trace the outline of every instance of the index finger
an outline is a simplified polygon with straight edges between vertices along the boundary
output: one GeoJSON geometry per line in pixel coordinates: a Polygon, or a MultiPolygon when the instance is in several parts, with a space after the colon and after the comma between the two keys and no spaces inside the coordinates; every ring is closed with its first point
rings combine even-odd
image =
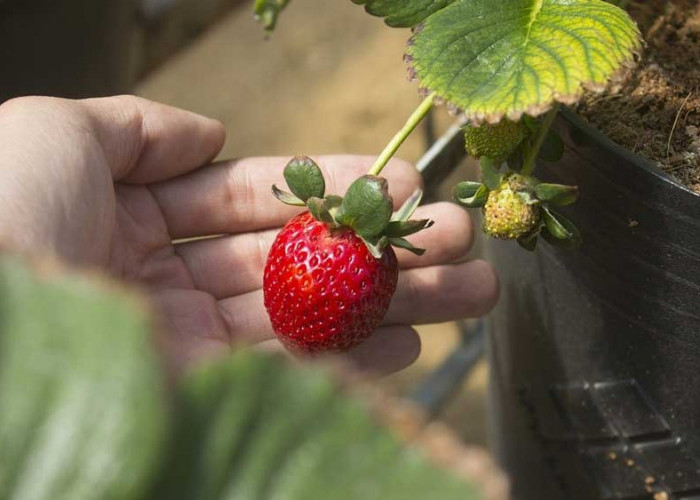
{"type": "Polygon", "coordinates": [[[115,180],[131,183],[142,184],[172,178],[207,164],[220,152],[225,140],[225,131],[223,125],[217,121],[183,110],[133,96],[117,96],[76,101],[87,114],[115,180]]]}
{"type": "MultiPolygon", "coordinates": [[[[276,157],[248,158],[215,164],[180,177],[151,186],[151,191],[160,207],[172,238],[183,238],[225,233],[237,233],[275,228],[281,226],[290,218],[303,209],[282,204],[271,193],[271,185],[286,186],[282,172],[289,158],[276,157]]],[[[354,180],[368,171],[375,159],[371,156],[338,155],[315,158],[326,179],[326,193],[331,194],[342,194],[354,180]]],[[[412,164],[399,160],[392,160],[382,173],[389,183],[389,191],[393,198],[395,206],[401,205],[421,183],[421,176],[412,164]]]]}

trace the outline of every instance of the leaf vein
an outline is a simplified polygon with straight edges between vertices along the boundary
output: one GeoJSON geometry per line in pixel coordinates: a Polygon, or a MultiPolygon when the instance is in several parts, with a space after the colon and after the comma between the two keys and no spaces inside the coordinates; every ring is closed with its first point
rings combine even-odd
{"type": "MultiPolygon", "coordinates": [[[[467,37],[482,30],[491,28],[497,25],[502,24],[508,21],[513,21],[523,16],[522,13],[519,17],[509,18],[505,20],[501,18],[494,22],[489,24],[480,26],[470,31],[464,32],[460,32],[460,34],[453,39],[447,42],[445,46],[433,57],[429,65],[423,69],[427,72],[431,70],[433,66],[442,56],[445,52],[451,48],[454,44],[467,37]]],[[[524,10],[523,8],[518,10],[524,10]]]]}

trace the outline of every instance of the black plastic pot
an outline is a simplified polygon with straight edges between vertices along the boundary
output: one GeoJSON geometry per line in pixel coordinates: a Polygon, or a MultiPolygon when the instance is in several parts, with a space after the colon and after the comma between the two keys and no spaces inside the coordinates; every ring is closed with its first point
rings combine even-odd
{"type": "Polygon", "coordinates": [[[0,80],[0,102],[12,97],[35,94],[75,97],[108,95],[127,91],[133,82],[133,60],[136,2],[131,0],[0,0],[0,60],[2,76],[0,80]]]}
{"type": "Polygon", "coordinates": [[[645,160],[621,149],[566,110],[555,123],[567,146],[564,158],[555,165],[539,165],[537,175],[543,180],[580,186],[581,201],[563,212],[581,228],[585,244],[577,251],[558,250],[541,242],[533,255],[513,244],[492,241],[489,254],[502,275],[502,299],[491,320],[491,338],[493,439],[495,451],[512,480],[516,500],[555,500],[640,499],[647,498],[700,500],[700,197],[670,180],[645,160]]]}

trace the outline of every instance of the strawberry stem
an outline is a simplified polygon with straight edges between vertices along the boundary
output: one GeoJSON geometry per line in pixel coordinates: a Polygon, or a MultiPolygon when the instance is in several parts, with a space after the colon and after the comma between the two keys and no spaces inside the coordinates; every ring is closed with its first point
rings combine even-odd
{"type": "Polygon", "coordinates": [[[542,121],[536,134],[534,142],[528,153],[526,158],[520,173],[527,176],[531,175],[534,169],[537,157],[547,135],[559,111],[559,105],[555,104],[542,121]]]}
{"type": "Polygon", "coordinates": [[[427,114],[434,105],[435,91],[425,98],[412,114],[409,118],[404,126],[392,139],[381,153],[368,173],[370,175],[379,175],[390,159],[392,158],[403,143],[427,114]]]}

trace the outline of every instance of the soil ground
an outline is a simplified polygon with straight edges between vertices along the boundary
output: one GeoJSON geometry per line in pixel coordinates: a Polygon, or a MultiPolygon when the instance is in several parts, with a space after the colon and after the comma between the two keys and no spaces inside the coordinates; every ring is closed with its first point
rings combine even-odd
{"type": "Polygon", "coordinates": [[[578,110],[585,118],[622,146],[649,159],[672,176],[679,182],[700,193],[700,5],[697,0],[633,0],[628,10],[637,21],[646,44],[638,66],[612,85],[603,94],[588,96],[578,110]]]}
{"type": "MultiPolygon", "coordinates": [[[[189,47],[143,81],[136,91],[140,95],[217,118],[227,126],[228,139],[221,158],[274,154],[290,156],[295,154],[352,153],[377,154],[403,123],[420,100],[415,85],[407,82],[402,56],[409,33],[405,30],[388,29],[380,20],[371,17],[350,1],[298,0],[287,9],[276,32],[266,41],[260,28],[253,20],[247,3],[227,15],[189,47]]],[[[482,362],[441,417],[469,442],[484,444],[486,435],[485,394],[487,367],[482,362]]],[[[456,345],[458,334],[454,324],[420,327],[424,350],[418,362],[410,369],[381,381],[384,386],[405,394],[456,345]]],[[[422,134],[414,134],[398,154],[405,159],[416,161],[425,149],[422,134]]],[[[452,120],[441,111],[437,117],[439,130],[452,120]]]]}

